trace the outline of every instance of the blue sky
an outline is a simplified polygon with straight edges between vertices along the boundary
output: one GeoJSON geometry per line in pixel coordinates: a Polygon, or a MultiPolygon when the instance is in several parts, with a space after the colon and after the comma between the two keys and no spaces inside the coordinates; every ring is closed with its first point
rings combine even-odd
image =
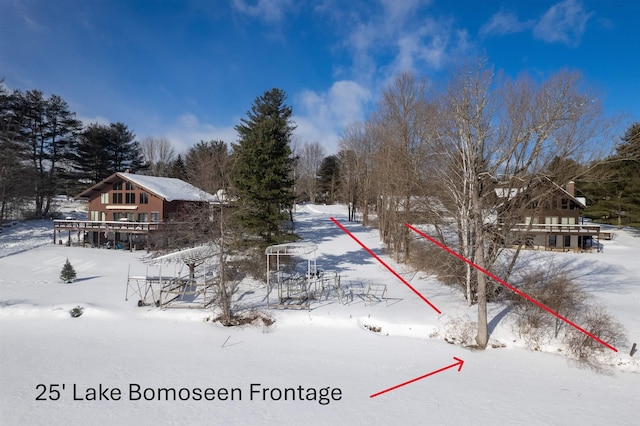
{"type": "Polygon", "coordinates": [[[497,69],[513,77],[525,72],[540,79],[564,67],[580,71],[602,97],[608,115],[626,114],[625,125],[640,120],[640,38],[637,31],[640,2],[629,0],[500,1],[398,0],[200,0],[168,1],[133,0],[0,0],[0,77],[10,89],[37,89],[62,96],[84,122],[123,122],[140,137],[166,136],[180,153],[200,140],[219,139],[236,142],[234,127],[245,116],[255,98],[275,86],[286,91],[297,126],[297,140],[323,143],[328,153],[335,152],[342,129],[351,122],[366,119],[386,85],[399,71],[410,70],[437,84],[454,62],[483,53],[497,69]]]}

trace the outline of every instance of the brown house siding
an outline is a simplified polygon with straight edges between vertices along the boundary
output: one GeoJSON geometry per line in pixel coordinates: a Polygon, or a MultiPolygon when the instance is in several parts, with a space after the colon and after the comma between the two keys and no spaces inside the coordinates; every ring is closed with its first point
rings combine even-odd
{"type": "MultiPolygon", "coordinates": [[[[181,207],[187,204],[212,202],[213,196],[202,192],[203,198],[193,198],[184,200],[176,199],[169,201],[149,189],[140,187],[133,182],[126,179],[127,174],[116,173],[97,184],[86,190],[80,196],[88,199],[88,221],[54,221],[54,243],[56,239],[56,231],[59,237],[63,235],[62,231],[67,231],[69,242],[72,231],[84,232],[84,242],[100,246],[107,241],[118,242],[124,242],[129,246],[144,244],[148,249],[148,234],[159,229],[161,224],[169,219],[171,215],[179,211],[181,207]]],[[[132,176],[130,179],[143,182],[160,193],[164,193],[162,185],[174,186],[173,197],[176,196],[175,186],[177,181],[179,189],[184,190],[185,194],[197,189],[183,181],[172,179],[147,177],[143,179],[132,176]]]]}

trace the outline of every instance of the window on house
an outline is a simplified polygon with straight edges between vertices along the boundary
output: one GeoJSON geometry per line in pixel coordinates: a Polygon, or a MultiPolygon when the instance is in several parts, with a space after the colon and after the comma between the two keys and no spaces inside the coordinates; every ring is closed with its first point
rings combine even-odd
{"type": "Polygon", "coordinates": [[[126,182],[125,187],[126,190],[135,190],[136,188],[134,184],[130,182],[126,182]]]}
{"type": "Polygon", "coordinates": [[[567,236],[564,236],[564,247],[570,247],[571,245],[571,237],[569,235],[565,235],[567,236]]]}
{"type": "Polygon", "coordinates": [[[109,193],[101,193],[101,204],[108,204],[109,202],[109,193]]]}
{"type": "Polygon", "coordinates": [[[557,236],[555,235],[550,235],[549,238],[549,247],[556,247],[557,240],[557,236]]]}
{"type": "Polygon", "coordinates": [[[101,212],[95,211],[91,211],[90,214],[90,220],[93,221],[98,221],[99,219],[99,213],[101,212]]]}
{"type": "Polygon", "coordinates": [[[113,185],[113,190],[115,191],[122,190],[122,181],[118,181],[120,182],[115,182],[113,185]]]}
{"type": "Polygon", "coordinates": [[[148,204],[149,202],[149,194],[145,193],[146,192],[141,192],[139,196],[139,200],[140,204],[148,204]]]}
{"type": "Polygon", "coordinates": [[[135,213],[131,212],[127,212],[126,215],[127,220],[133,222],[135,219],[135,213]]]}
{"type": "Polygon", "coordinates": [[[123,217],[123,213],[119,212],[113,212],[113,219],[114,221],[118,221],[123,217]]]}
{"type": "Polygon", "coordinates": [[[151,217],[150,215],[151,221],[152,222],[159,222],[160,220],[159,212],[151,212],[151,217]]]}
{"type": "Polygon", "coordinates": [[[135,193],[131,193],[127,192],[129,193],[125,193],[125,203],[128,204],[135,204],[136,202],[136,195],[135,193]]]}
{"type": "Polygon", "coordinates": [[[115,204],[122,204],[123,200],[122,193],[113,193],[112,196],[112,203],[115,204]]]}
{"type": "Polygon", "coordinates": [[[562,203],[561,207],[564,211],[565,210],[569,208],[569,200],[565,198],[562,198],[561,203],[562,203]]]}
{"type": "Polygon", "coordinates": [[[147,222],[148,220],[148,213],[138,213],[138,222],[147,222]]]}

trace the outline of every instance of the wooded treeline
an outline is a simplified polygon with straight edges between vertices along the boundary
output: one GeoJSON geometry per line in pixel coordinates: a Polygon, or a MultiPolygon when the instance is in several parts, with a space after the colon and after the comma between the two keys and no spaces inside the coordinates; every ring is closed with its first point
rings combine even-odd
{"type": "Polygon", "coordinates": [[[216,140],[196,142],[184,155],[176,153],[170,142],[164,137],[146,137],[139,141],[126,124],[120,122],[107,124],[94,123],[84,126],[61,97],[56,95],[46,96],[39,90],[10,91],[0,82],[0,223],[6,219],[50,217],[55,214],[53,200],[58,195],[73,196],[114,173],[128,171],[156,176],[180,178],[212,194],[223,196],[241,206],[235,218],[246,231],[256,235],[266,242],[278,241],[283,234],[283,223],[290,221],[294,196],[293,156],[290,145],[294,125],[291,119],[292,109],[285,104],[286,95],[281,89],[273,89],[258,97],[246,116],[236,128],[239,136],[238,142],[230,147],[226,142],[216,140]]]}
{"type": "Polygon", "coordinates": [[[39,90],[16,91],[10,92],[0,83],[0,219],[22,217],[45,217],[52,213],[52,203],[55,195],[74,195],[87,186],[99,181],[116,171],[142,168],[143,158],[133,133],[122,123],[113,123],[106,125],[95,123],[84,127],[60,96],[54,95],[47,97],[39,90]]]}

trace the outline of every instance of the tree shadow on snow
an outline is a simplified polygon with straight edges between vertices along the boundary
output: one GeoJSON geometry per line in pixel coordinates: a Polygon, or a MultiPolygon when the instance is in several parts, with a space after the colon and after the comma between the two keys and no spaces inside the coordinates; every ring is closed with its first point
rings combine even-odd
{"type": "Polygon", "coordinates": [[[10,299],[6,300],[0,300],[0,308],[5,307],[7,307],[15,305],[27,304],[31,304],[31,301],[27,299],[10,299]]]}
{"type": "Polygon", "coordinates": [[[98,278],[101,278],[101,276],[93,276],[89,277],[78,278],[73,282],[79,282],[86,281],[98,278]]]}
{"type": "MultiPolygon", "coordinates": [[[[318,269],[339,273],[353,269],[353,265],[365,265],[376,264],[379,262],[362,248],[361,248],[338,255],[323,254],[317,258],[317,265],[318,269]]],[[[383,250],[372,250],[376,255],[380,256],[382,251],[383,250]]]]}
{"type": "Polygon", "coordinates": [[[493,332],[502,319],[507,316],[507,314],[511,311],[512,307],[510,306],[506,306],[490,320],[487,326],[488,326],[488,332],[490,337],[493,332]]]}
{"type": "Polygon", "coordinates": [[[557,263],[558,271],[566,273],[567,277],[574,281],[586,290],[593,291],[600,291],[620,293],[625,291],[630,283],[628,277],[622,273],[622,267],[597,261],[590,259],[578,260],[574,259],[565,259],[557,263]]]}
{"type": "MultiPolygon", "coordinates": [[[[336,238],[347,234],[329,219],[323,219],[322,224],[315,223],[308,226],[301,222],[296,232],[303,240],[318,243],[336,238]]],[[[367,233],[371,231],[371,228],[363,226],[354,222],[347,222],[339,221],[345,228],[355,236],[360,233],[367,233]]]]}

